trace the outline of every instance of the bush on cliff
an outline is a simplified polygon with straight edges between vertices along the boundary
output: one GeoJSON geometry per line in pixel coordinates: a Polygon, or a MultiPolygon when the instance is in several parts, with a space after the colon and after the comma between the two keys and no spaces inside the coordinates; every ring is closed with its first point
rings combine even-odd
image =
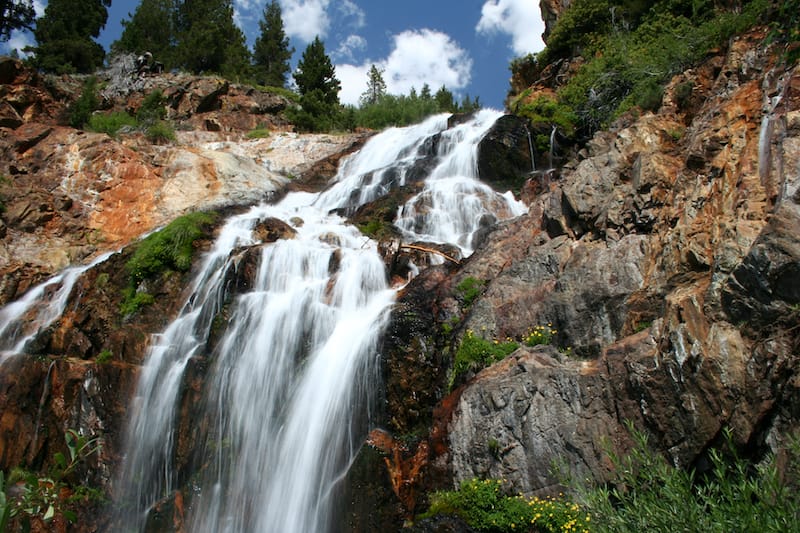
{"type": "Polygon", "coordinates": [[[135,251],[125,266],[129,280],[121,306],[121,314],[126,315],[136,311],[140,306],[152,303],[154,297],[138,287],[144,280],[153,279],[168,271],[187,272],[191,267],[196,241],[209,235],[210,227],[216,220],[216,214],[207,212],[195,212],[180,217],[162,229],[148,236],[138,244],[135,251]]]}

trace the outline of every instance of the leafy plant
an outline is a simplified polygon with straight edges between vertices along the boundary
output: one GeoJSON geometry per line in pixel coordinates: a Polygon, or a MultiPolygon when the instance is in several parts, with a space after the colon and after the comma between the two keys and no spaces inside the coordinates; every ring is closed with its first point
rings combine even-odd
{"type": "Polygon", "coordinates": [[[146,136],[148,140],[154,143],[158,143],[175,141],[176,137],[174,129],[170,124],[162,120],[158,120],[148,127],[146,131],[146,136]]]}
{"type": "Polygon", "coordinates": [[[166,118],[166,99],[160,89],[155,89],[148,94],[143,100],[136,114],[136,118],[139,124],[146,126],[152,125],[166,118]]]}
{"type": "Polygon", "coordinates": [[[104,364],[110,362],[113,358],[113,353],[110,349],[105,349],[98,354],[95,361],[99,364],[104,364]]]}
{"type": "Polygon", "coordinates": [[[473,330],[467,330],[456,352],[450,382],[450,389],[456,384],[469,372],[475,372],[505,358],[520,346],[510,338],[502,342],[496,340],[490,341],[474,334],[473,330]]]}
{"type": "Polygon", "coordinates": [[[30,520],[35,517],[47,523],[53,520],[59,514],[73,523],[77,517],[71,508],[74,503],[85,498],[99,499],[100,495],[99,491],[80,486],[76,487],[70,483],[69,478],[83,462],[102,449],[102,440],[98,437],[91,438],[81,435],[76,430],[70,429],[64,434],[68,457],[61,452],[56,452],[53,456],[54,465],[47,476],[39,476],[34,473],[17,470],[16,475],[20,482],[21,494],[10,503],[3,492],[0,504],[0,531],[5,531],[5,522],[18,517],[24,530],[30,530],[30,520]]]}
{"type": "Polygon", "coordinates": [[[553,337],[558,331],[552,328],[552,324],[549,323],[545,326],[540,325],[536,326],[523,337],[523,343],[528,346],[545,345],[551,344],[553,337]]]}
{"type": "Polygon", "coordinates": [[[553,498],[543,499],[536,497],[508,496],[503,489],[503,481],[494,479],[474,479],[460,483],[459,490],[434,492],[430,498],[430,506],[427,512],[419,517],[423,519],[442,514],[459,516],[471,528],[480,532],[503,533],[513,531],[561,532],[588,532],[591,519],[578,505],[563,498],[553,498]]]}
{"type": "Polygon", "coordinates": [[[74,128],[81,128],[88,123],[93,111],[99,107],[99,99],[97,93],[97,78],[91,75],[85,82],[81,93],[78,98],[68,109],[68,124],[74,128]]]}

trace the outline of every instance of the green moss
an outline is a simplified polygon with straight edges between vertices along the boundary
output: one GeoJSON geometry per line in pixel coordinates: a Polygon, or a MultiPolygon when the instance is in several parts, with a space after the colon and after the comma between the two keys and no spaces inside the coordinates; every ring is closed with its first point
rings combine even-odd
{"type": "Polygon", "coordinates": [[[269,129],[265,128],[257,128],[250,131],[245,136],[250,139],[255,139],[268,138],[271,133],[269,129]]]}
{"type": "Polygon", "coordinates": [[[105,349],[98,354],[95,361],[99,364],[104,364],[110,362],[113,358],[113,353],[110,349],[105,349]]]}
{"type": "Polygon", "coordinates": [[[462,280],[456,287],[456,291],[459,298],[461,299],[463,308],[469,308],[478,296],[482,293],[486,283],[485,281],[469,276],[462,280]]]}

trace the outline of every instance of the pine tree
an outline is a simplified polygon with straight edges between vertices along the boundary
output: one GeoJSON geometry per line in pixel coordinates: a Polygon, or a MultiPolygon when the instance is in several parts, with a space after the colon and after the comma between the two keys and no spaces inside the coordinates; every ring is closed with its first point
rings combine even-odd
{"type": "Polygon", "coordinates": [[[119,39],[112,44],[112,50],[116,52],[126,52],[140,54],[150,51],[155,59],[169,68],[176,66],[175,57],[175,48],[177,40],[175,24],[175,0],[142,0],[133,14],[129,14],[129,20],[122,22],[124,29],[119,39]]]}
{"type": "Polygon", "coordinates": [[[194,73],[210,72],[218,73],[230,78],[236,78],[248,75],[249,65],[249,52],[247,48],[244,35],[234,22],[232,0],[183,0],[177,8],[177,29],[178,43],[176,54],[179,65],[194,73]]]}
{"type": "Polygon", "coordinates": [[[32,29],[32,25],[35,15],[32,0],[0,0],[0,42],[8,41],[10,37],[11,31],[21,29],[32,29]]]}
{"type": "Polygon", "coordinates": [[[386,96],[386,84],[383,78],[383,70],[379,69],[373,64],[372,64],[368,74],[367,88],[365,92],[361,95],[360,100],[361,105],[370,105],[378,103],[382,97],[386,96]]]}
{"type": "Polygon", "coordinates": [[[108,16],[107,7],[111,5],[111,0],[50,0],[42,17],[38,19],[33,33],[38,46],[28,49],[36,53],[32,61],[35,66],[46,71],[61,73],[79,72],[88,73],[93,71],[102,64],[105,54],[103,48],[92,38],[97,38],[104,27],[108,16]]]}
{"type": "Polygon", "coordinates": [[[276,0],[272,0],[265,8],[262,20],[259,24],[261,33],[255,42],[253,55],[255,68],[254,75],[257,82],[263,85],[278,87],[285,87],[287,76],[291,69],[289,63],[295,49],[289,47],[289,39],[285,34],[281,8],[276,0]]]}
{"type": "Polygon", "coordinates": [[[452,92],[447,89],[443,84],[440,89],[435,93],[434,99],[437,105],[439,112],[456,112],[458,108],[453,96],[452,92]]]}
{"type": "Polygon", "coordinates": [[[327,130],[332,128],[336,122],[340,109],[338,94],[341,88],[340,82],[335,76],[335,70],[321,40],[317,36],[314,41],[309,44],[298,63],[298,69],[293,75],[301,95],[300,101],[301,111],[295,117],[295,123],[299,128],[314,131],[327,130]]]}

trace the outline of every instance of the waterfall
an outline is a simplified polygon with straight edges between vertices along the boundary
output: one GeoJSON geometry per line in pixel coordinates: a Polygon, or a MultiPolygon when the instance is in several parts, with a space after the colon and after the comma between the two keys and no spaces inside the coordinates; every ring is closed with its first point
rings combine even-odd
{"type": "Polygon", "coordinates": [[[38,333],[52,324],[63,312],[75,283],[85,271],[105,261],[112,253],[107,253],[97,257],[89,265],[68,267],[55,276],[28,290],[19,300],[12,302],[0,309],[0,362],[14,354],[24,353],[25,347],[38,333]]]}
{"type": "Polygon", "coordinates": [[[229,218],[200,264],[178,318],[152,340],[139,379],[127,430],[124,462],[114,488],[117,525],[133,531],[144,530],[155,505],[184,490],[186,529],[193,532],[329,532],[336,510],[341,507],[338,490],[366,435],[370,404],[379,383],[378,342],[386,325],[396,293],[388,287],[385,266],[375,243],[340,216],[415,179],[422,190],[399,209],[396,224],[408,238],[458,244],[467,255],[473,251],[473,235],[493,221],[521,214],[525,208],[509,194],[499,194],[477,180],[477,144],[499,116],[496,111],[483,111],[456,126],[448,127],[448,115],[435,116],[416,126],[389,129],[373,137],[361,150],[345,159],[328,189],[320,193],[294,192],[272,206],[263,204],[229,218]],[[289,236],[270,243],[259,242],[257,225],[276,218],[287,225],[289,236]],[[247,283],[232,282],[247,270],[247,283]]]}
{"type": "Polygon", "coordinates": [[[502,114],[496,110],[482,110],[476,113],[474,119],[460,124],[441,133],[438,150],[439,162],[425,182],[424,189],[399,208],[395,223],[403,232],[407,239],[453,244],[459,247],[463,256],[469,256],[473,252],[478,231],[501,219],[509,218],[523,214],[527,208],[522,202],[516,201],[511,193],[501,194],[478,180],[477,161],[477,146],[486,133],[502,114]]]}

